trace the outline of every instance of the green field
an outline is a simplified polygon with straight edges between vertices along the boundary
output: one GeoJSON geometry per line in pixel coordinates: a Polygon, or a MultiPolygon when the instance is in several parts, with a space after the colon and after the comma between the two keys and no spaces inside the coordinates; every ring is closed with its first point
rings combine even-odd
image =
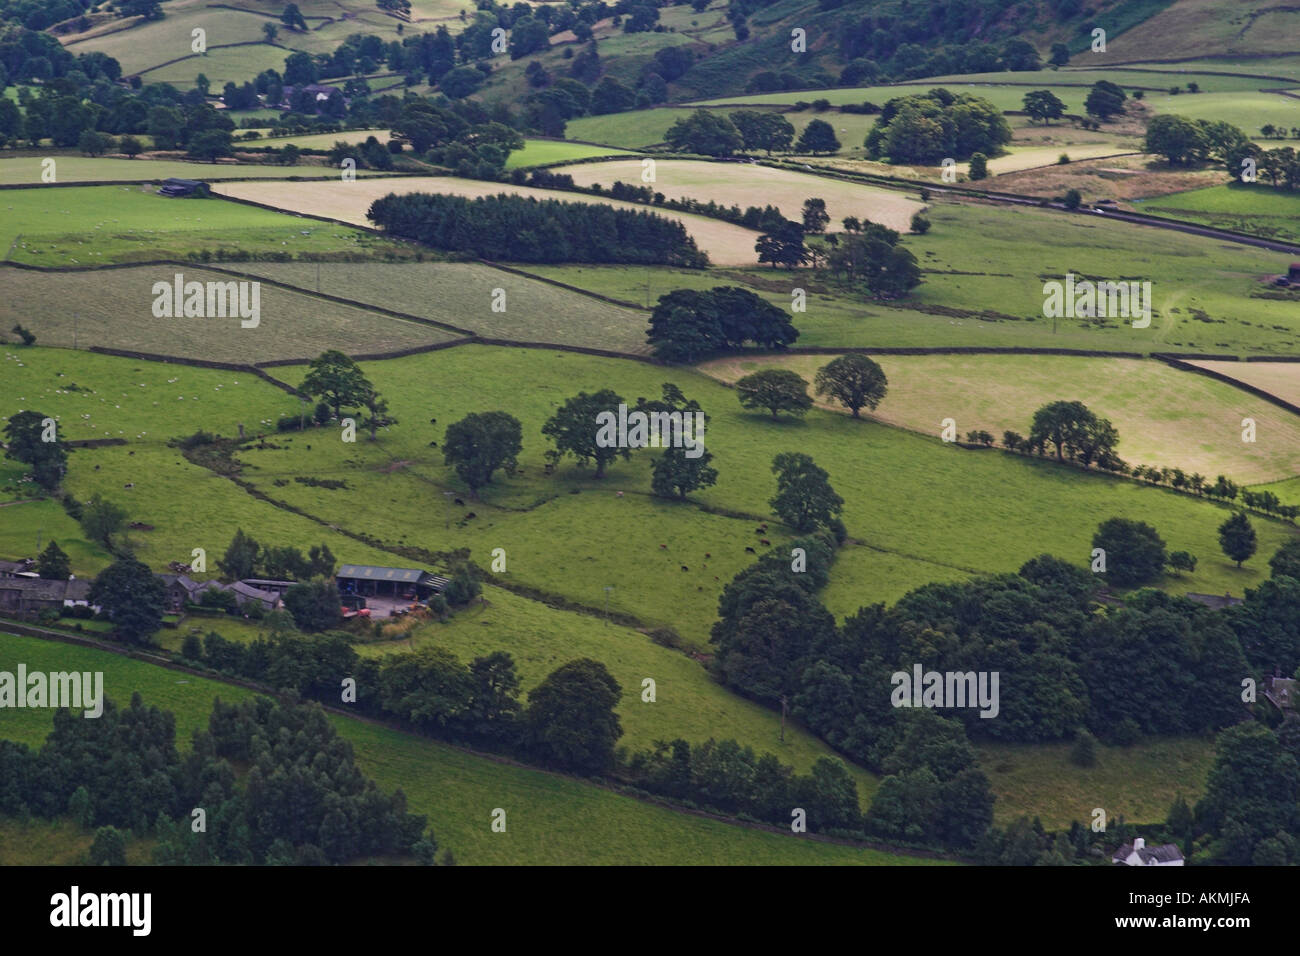
{"type": "MultiPolygon", "coordinates": [[[[813,842],[669,810],[621,796],[582,781],[486,759],[423,738],[332,715],[333,726],[353,745],[359,767],[385,790],[404,789],[411,812],[426,813],[441,846],[450,847],[461,864],[589,864],[640,863],[671,864],[909,864],[929,861],[813,842]],[[507,833],[492,833],[489,825],[493,808],[507,810],[507,833]]],[[[194,729],[205,726],[214,696],[231,702],[249,697],[247,690],[95,650],[0,634],[0,669],[13,670],[19,660],[33,670],[103,670],[105,694],[123,704],[137,690],[146,702],[175,712],[178,745],[184,747],[194,729]]],[[[38,746],[52,727],[51,710],[5,710],[0,718],[0,736],[38,746]]]]}
{"type": "MultiPolygon", "coordinates": [[[[1149,94],[1144,102],[1158,113],[1169,113],[1196,120],[1223,121],[1239,127],[1249,136],[1257,136],[1265,124],[1288,127],[1300,126],[1300,98],[1275,93],[1257,92],[1238,92],[1234,93],[1217,93],[1185,94],[1174,96],[1167,94],[1149,94]]],[[[1278,146],[1287,144],[1278,142],[1278,146]]]]}
{"type": "Polygon", "coordinates": [[[281,252],[296,256],[315,253],[410,254],[396,244],[349,227],[305,221],[297,217],[218,199],[171,199],[157,195],[151,187],[119,186],[64,187],[56,191],[37,188],[4,191],[0,198],[6,212],[0,227],[0,242],[7,251],[4,260],[42,266],[94,265],[184,257],[190,251],[281,252]]]}
{"type": "MultiPolygon", "coordinates": [[[[927,216],[934,223],[928,234],[903,239],[925,270],[924,282],[905,299],[882,304],[817,282],[809,272],[755,268],[727,273],[728,280],[753,283],[773,302],[788,309],[792,288],[808,287],[807,312],[795,317],[800,346],[1032,346],[1148,352],[1165,351],[1294,354],[1300,351],[1300,319],[1291,300],[1277,297],[1262,277],[1285,273],[1291,257],[1160,229],[1134,226],[1089,215],[1063,215],[1029,207],[1013,208],[957,204],[932,200],[927,216]],[[1152,281],[1153,317],[1150,328],[1135,329],[1124,319],[1093,321],[1044,318],[1043,282],[1062,279],[1067,274],[1152,281]]],[[[709,288],[717,283],[716,272],[692,275],[680,270],[529,266],[527,271],[625,300],[651,302],[671,288],[709,288]]]]}
{"type": "MultiPolygon", "coordinates": [[[[195,88],[198,74],[206,76],[211,84],[209,88],[219,91],[228,81],[240,85],[250,81],[265,70],[274,70],[283,74],[285,59],[292,51],[277,45],[257,43],[253,45],[211,48],[204,55],[190,55],[178,61],[155,67],[149,66],[141,67],[143,81],[150,83],[168,83],[181,90],[195,88]]],[[[156,53],[143,52],[128,55],[129,62],[151,64],[162,61],[156,53]]],[[[258,35],[255,39],[262,40],[260,20],[253,24],[258,35]]],[[[189,53],[188,32],[186,42],[177,54],[189,53]]],[[[146,52],[151,45],[145,44],[146,52]]]]}
{"type": "Polygon", "coordinates": [[[509,169],[522,168],[587,159],[600,156],[621,154],[625,151],[605,147],[551,140],[527,139],[524,149],[512,151],[505,166],[509,169]]]}
{"type": "Polygon", "coordinates": [[[245,145],[252,147],[269,147],[282,148],[288,145],[294,145],[300,148],[305,148],[329,150],[338,142],[353,143],[363,143],[372,136],[385,145],[391,137],[391,131],[386,129],[372,129],[344,130],[335,132],[274,137],[266,137],[267,129],[262,129],[263,139],[247,141],[245,145]]]}
{"type": "Polygon", "coordinates": [[[1262,177],[1255,184],[1233,183],[1143,200],[1135,204],[1143,212],[1289,241],[1300,241],[1300,195],[1292,191],[1274,188],[1262,177]]]}
{"type": "Polygon", "coordinates": [[[41,344],[74,347],[99,346],[180,357],[242,363],[287,359],[310,360],[331,347],[352,354],[384,353],[452,340],[456,333],[263,284],[259,290],[260,313],[258,326],[243,329],[238,318],[156,318],[153,314],[153,284],[160,281],[171,284],[179,271],[186,281],[225,282],[257,278],[257,273],[221,274],[171,265],[59,274],[0,267],[0,279],[15,313],[33,317],[27,321],[41,344]],[[72,304],[67,310],[49,311],[41,306],[64,296],[72,304]]]}
{"type": "MultiPolygon", "coordinates": [[[[1189,474],[1197,471],[1212,479],[1222,473],[1241,483],[1260,484],[1300,475],[1300,418],[1270,403],[1211,378],[1175,369],[1158,361],[1064,356],[875,356],[889,379],[890,390],[872,417],[924,433],[932,433],[937,417],[953,417],[961,434],[969,430],[987,430],[1000,441],[1004,429],[1027,435],[1035,409],[1065,395],[1113,422],[1120,434],[1119,454],[1130,463],[1182,468],[1189,474]],[[1241,442],[1241,418],[1250,416],[1257,424],[1257,441],[1241,442]]],[[[773,363],[794,370],[810,382],[828,356],[788,356],[761,360],[721,359],[704,368],[727,382],[773,363]]],[[[1274,363],[1249,363],[1265,367],[1274,363]]]]}
{"type": "Polygon", "coordinates": [[[1084,769],[1069,761],[1070,744],[982,744],[977,747],[981,765],[999,798],[994,809],[996,823],[1005,825],[1013,821],[1023,807],[1032,807],[1048,829],[1067,829],[1073,821],[1090,827],[1095,807],[1106,811],[1108,826],[1122,816],[1129,823],[1163,823],[1174,800],[1179,794],[1192,806],[1202,794],[1214,757],[1214,739],[1190,737],[1184,738],[1148,738],[1129,748],[1098,745],[1096,765],[1084,769]]]}
{"type": "Polygon", "coordinates": [[[1068,113],[1082,113],[1084,100],[1088,91],[1087,86],[1055,85],[1050,82],[1049,74],[1043,74],[1041,85],[1033,81],[1031,86],[930,81],[904,84],[791,92],[779,91],[699,100],[689,105],[696,106],[738,105],[791,105],[799,101],[811,102],[816,99],[827,99],[832,106],[861,103],[867,101],[880,105],[896,97],[923,93],[938,86],[955,93],[970,93],[987,100],[1003,111],[1023,109],[1023,96],[1031,89],[1049,89],[1064,102],[1068,113]]]}
{"type": "MultiPolygon", "coordinates": [[[[194,163],[172,160],[124,159],[57,154],[52,157],[55,161],[56,182],[84,182],[129,183],[154,182],[173,177],[208,180],[253,178],[286,179],[293,177],[332,177],[338,174],[335,169],[317,166],[280,166],[230,163],[194,163]]],[[[28,156],[0,158],[0,185],[42,183],[42,160],[44,156],[33,154],[28,156]]],[[[358,175],[375,175],[374,171],[358,170],[358,175]]]]}
{"type": "Polygon", "coordinates": [[[322,292],[468,329],[487,337],[543,343],[584,346],[637,354],[649,352],[644,338],[648,315],[478,263],[421,263],[391,264],[377,263],[322,263],[318,271],[313,263],[243,263],[238,268],[251,275],[261,276],[308,290],[316,289],[318,272],[322,292]],[[495,289],[504,290],[505,311],[493,311],[492,305],[495,289]]]}
{"type": "MultiPolygon", "coordinates": [[[[1113,82],[1130,92],[1134,89],[1165,90],[1174,85],[1184,86],[1189,82],[1196,82],[1203,92],[1254,91],[1269,83],[1256,78],[1226,75],[1206,66],[1204,71],[1193,68],[1192,64],[1165,64],[1153,63],[1145,68],[1116,67],[1103,69],[1069,66],[1056,70],[1044,70],[1036,72],[1016,72],[1010,71],[954,75],[928,78],[927,82],[947,82],[971,84],[1006,84],[1033,89],[1062,85],[1081,85],[1087,87],[1101,80],[1113,82]]],[[[1225,71],[1262,74],[1268,72],[1243,62],[1232,66],[1222,66],[1225,71]]],[[[1076,54],[1074,63],[1091,63],[1090,54],[1076,54]]],[[[1284,73],[1276,79],[1285,79],[1284,73]]]]}

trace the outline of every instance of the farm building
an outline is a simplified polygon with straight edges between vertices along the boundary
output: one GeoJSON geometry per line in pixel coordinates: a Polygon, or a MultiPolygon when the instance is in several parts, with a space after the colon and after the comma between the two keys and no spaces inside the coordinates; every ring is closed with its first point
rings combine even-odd
{"type": "Polygon", "coordinates": [[[1146,848],[1144,838],[1138,837],[1132,843],[1121,846],[1112,857],[1112,863],[1134,866],[1184,866],[1184,856],[1176,844],[1167,844],[1153,848],[1146,848]]]}
{"type": "Polygon", "coordinates": [[[336,577],[340,594],[352,594],[364,596],[388,596],[411,600],[423,600],[441,591],[450,580],[423,570],[343,564],[336,577]]]}
{"type": "Polygon", "coordinates": [[[209,185],[202,181],[172,177],[165,180],[159,191],[159,195],[172,198],[183,197],[203,197],[209,194],[209,185]]]}
{"type": "Polygon", "coordinates": [[[259,602],[265,610],[277,610],[282,604],[279,593],[256,587],[244,581],[238,581],[231,585],[222,586],[223,590],[233,591],[236,597],[236,603],[241,608],[250,602],[259,602]]]}
{"type": "Polygon", "coordinates": [[[0,578],[29,577],[35,575],[35,561],[29,557],[18,561],[0,560],[0,578]]]}
{"type": "Polygon", "coordinates": [[[167,611],[173,612],[181,611],[187,603],[198,603],[199,597],[206,584],[197,582],[182,574],[168,574],[156,574],[163,584],[165,589],[167,611]]]}
{"type": "Polygon", "coordinates": [[[16,614],[20,616],[37,614],[48,609],[58,610],[66,606],[87,605],[91,582],[74,578],[64,581],[22,577],[0,579],[0,611],[16,614]]]}
{"type": "Polygon", "coordinates": [[[1294,262],[1290,264],[1287,278],[1291,283],[1300,284],[1300,262],[1294,262]]]}

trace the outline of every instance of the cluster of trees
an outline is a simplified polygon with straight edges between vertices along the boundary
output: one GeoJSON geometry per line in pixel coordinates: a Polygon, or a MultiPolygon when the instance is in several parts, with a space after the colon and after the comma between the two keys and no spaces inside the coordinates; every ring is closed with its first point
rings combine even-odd
{"type": "MultiPolygon", "coordinates": [[[[921,283],[922,272],[914,254],[901,243],[901,234],[880,224],[848,217],[843,220],[843,232],[825,237],[829,248],[824,257],[830,272],[852,286],[862,288],[877,298],[890,299],[902,296],[921,283]]],[[[913,220],[913,230],[919,233],[928,231],[929,221],[918,215],[913,220]]]]}
{"type": "Polygon", "coordinates": [[[731,740],[710,740],[694,746],[680,738],[632,755],[621,774],[637,787],[692,807],[703,808],[784,827],[791,825],[794,808],[805,810],[807,831],[860,836],[864,828],[858,805],[857,783],[841,760],[822,756],[807,775],[797,775],[770,752],[757,756],[752,748],[731,740]]]}
{"type": "Polygon", "coordinates": [[[935,163],[944,158],[964,159],[977,152],[994,156],[1011,140],[1012,132],[1004,116],[992,103],[971,94],[954,94],[942,87],[924,93],[894,98],[885,103],[879,119],[865,140],[865,147],[870,158],[887,158],[890,163],[935,163]]]}
{"type": "Polygon", "coordinates": [[[748,341],[763,349],[781,349],[793,343],[799,337],[788,313],[745,288],[720,286],[707,291],[677,290],[660,296],[651,316],[646,338],[658,357],[675,363],[693,363],[716,352],[742,349],[748,341]]]}
{"type": "MultiPolygon", "coordinates": [[[[0,815],[54,818],[69,814],[81,825],[156,836],[155,862],[166,864],[336,864],[379,855],[412,855],[429,860],[436,845],[423,817],[407,813],[404,793],[385,794],[356,767],[350,745],[341,740],[319,707],[277,703],[267,698],[254,698],[234,706],[215,701],[207,730],[195,734],[192,751],[183,756],[176,750],[174,714],[144,704],[137,692],[125,710],[108,700],[99,719],[89,720],[70,710],[55,711],[53,730],[38,752],[9,740],[0,741],[0,815]],[[235,764],[251,767],[242,786],[237,780],[235,764]],[[196,808],[203,811],[204,827],[196,833],[196,808]]],[[[105,851],[121,840],[102,834],[96,841],[99,859],[110,860],[117,854],[105,851]]]]}
{"type": "Polygon", "coordinates": [[[53,491],[59,486],[67,470],[67,451],[57,435],[57,424],[52,417],[33,410],[25,410],[11,416],[3,429],[5,441],[5,457],[22,463],[30,467],[32,479],[45,490],[53,491]]]}
{"type": "Polygon", "coordinates": [[[623,732],[615,710],[623,690],[601,663],[583,658],[559,666],[528,694],[526,706],[520,699],[521,685],[512,655],[498,650],[464,664],[446,648],[431,646],[379,658],[359,657],[346,634],[330,633],[304,638],[279,627],[247,644],[228,641],[213,631],[205,638],[187,637],[181,656],[227,674],[255,679],[281,690],[337,705],[343,680],[355,680],[355,700],[346,700],[362,714],[396,720],[431,736],[524,756],[550,767],[583,773],[602,774],[615,767],[615,744],[623,732]]]}
{"type": "Polygon", "coordinates": [[[419,193],[387,196],[373,202],[366,216],[389,233],[439,248],[489,258],[528,262],[623,262],[672,265],[699,268],[707,264],[707,255],[698,248],[681,223],[652,213],[619,209],[601,204],[544,200],[508,195],[470,199],[458,196],[419,193]]]}
{"type": "MultiPolygon", "coordinates": [[[[1245,718],[1241,680],[1300,660],[1300,580],[1281,572],[1300,573],[1300,544],[1277,556],[1274,576],[1237,606],[1219,612],[1150,589],[1136,592],[1121,609],[1096,604],[1099,577],[1055,557],[1043,556],[1026,563],[1017,574],[990,576],[958,584],[931,584],[910,592],[895,605],[862,608],[839,627],[814,595],[825,580],[830,547],[797,541],[808,553],[807,571],[796,574],[787,555],[773,551],[736,577],[723,592],[712,639],[717,649],[712,667],[726,684],[765,703],[783,706],[843,753],[873,769],[889,772],[888,758],[908,733],[907,710],[891,707],[891,675],[922,661],[926,670],[1001,673],[1000,710],[995,719],[981,719],[975,709],[956,710],[941,719],[979,738],[1026,741],[1067,739],[1086,729],[1110,743],[1127,744],[1142,734],[1176,734],[1221,729],[1245,718]]],[[[1113,544],[1107,555],[1109,572],[1130,543],[1113,544]]]]}
{"type": "Polygon", "coordinates": [[[1152,118],[1148,124],[1144,146],[1145,151],[1164,156],[1171,165],[1195,165],[1209,161],[1220,163],[1235,179],[1241,177],[1247,166],[1254,164],[1256,178],[1268,181],[1275,188],[1295,189],[1300,187],[1300,159],[1293,147],[1266,149],[1253,142],[1242,129],[1225,121],[1194,120],[1172,115],[1162,114],[1152,118]]]}
{"type": "Polygon", "coordinates": [[[337,560],[326,543],[310,547],[306,556],[295,546],[277,546],[260,543],[238,527],[218,564],[224,578],[229,581],[258,577],[275,580],[304,580],[318,576],[333,576],[337,560]]]}
{"type": "MultiPolygon", "coordinates": [[[[817,393],[831,398],[851,411],[853,417],[859,418],[862,407],[875,409],[887,392],[887,379],[880,365],[861,353],[850,353],[835,359],[818,370],[815,381],[817,393]]],[[[744,408],[763,408],[775,419],[783,411],[798,416],[804,414],[812,405],[812,399],[807,392],[808,382],[791,369],[766,368],[744,376],[736,382],[738,398],[744,408]]]]}
{"type": "Polygon", "coordinates": [[[1028,437],[1022,438],[1014,432],[1004,432],[1004,443],[1009,450],[1033,454],[1045,454],[1050,451],[1058,461],[1070,460],[1089,468],[1094,465],[1103,470],[1122,471],[1127,467],[1116,454],[1119,438],[1118,431],[1109,420],[1098,416],[1080,402],[1059,400],[1046,404],[1035,412],[1028,437]]]}
{"type": "MultiPolygon", "coordinates": [[[[555,444],[545,455],[552,467],[568,455],[574,456],[580,468],[594,462],[596,478],[603,478],[608,466],[620,458],[630,459],[630,448],[599,440],[600,430],[597,424],[601,416],[610,415],[617,419],[619,406],[626,404],[625,399],[609,388],[593,393],[582,392],[566,401],[544,425],[541,432],[555,444]]],[[[684,499],[690,492],[715,485],[718,473],[710,465],[713,457],[710,451],[669,445],[652,459],[652,490],[658,496],[684,499]]],[[[655,415],[681,416],[683,423],[697,413],[704,414],[698,402],[689,399],[672,383],[663,383],[661,399],[649,400],[641,396],[628,412],[641,412],[648,417],[655,415]]],[[[671,436],[660,432],[661,441],[671,441],[671,436]]],[[[702,441],[702,435],[694,433],[695,440],[702,441]]]]}
{"type": "Polygon", "coordinates": [[[834,128],[824,120],[811,119],[796,140],[794,126],[780,114],[770,112],[740,111],[725,115],[718,111],[701,108],[675,122],[665,133],[665,142],[675,151],[723,157],[738,153],[763,151],[769,155],[774,151],[817,154],[838,152],[841,145],[834,133],[834,128]]]}

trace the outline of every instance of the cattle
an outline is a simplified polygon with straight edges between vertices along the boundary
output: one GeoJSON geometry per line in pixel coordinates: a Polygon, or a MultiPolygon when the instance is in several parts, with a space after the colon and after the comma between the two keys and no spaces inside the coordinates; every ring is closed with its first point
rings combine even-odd
{"type": "Polygon", "coordinates": [[[476,513],[471,511],[465,515],[466,520],[473,519],[477,517],[476,513]]]}
{"type": "Polygon", "coordinates": [[[667,549],[667,545],[665,544],[660,544],[659,547],[662,551],[667,549]]]}
{"type": "Polygon", "coordinates": [[[756,552],[754,548],[746,546],[745,550],[747,553],[756,554],[756,552]]]}
{"type": "Polygon", "coordinates": [[[770,546],[771,542],[767,539],[761,539],[761,544],[765,546],[770,546]]]}
{"type": "Polygon", "coordinates": [[[133,488],[135,483],[131,482],[133,483],[126,483],[123,488],[129,489],[133,488]]]}
{"type": "Polygon", "coordinates": [[[463,500],[459,498],[455,498],[454,500],[456,505],[462,506],[464,505],[464,501],[463,500]]]}
{"type": "Polygon", "coordinates": [[[706,553],[705,556],[707,558],[711,558],[711,553],[706,553]]]}
{"type": "Polygon", "coordinates": [[[685,572],[689,571],[689,567],[682,564],[681,569],[684,573],[685,572]]]}

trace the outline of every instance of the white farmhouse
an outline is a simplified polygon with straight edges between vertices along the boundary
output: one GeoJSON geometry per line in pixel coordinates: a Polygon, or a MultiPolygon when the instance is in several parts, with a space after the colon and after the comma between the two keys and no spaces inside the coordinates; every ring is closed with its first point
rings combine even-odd
{"type": "Polygon", "coordinates": [[[1138,837],[1132,843],[1121,846],[1112,857],[1112,863],[1134,866],[1184,866],[1184,858],[1180,849],[1174,843],[1152,848],[1146,848],[1144,838],[1138,837]]]}

